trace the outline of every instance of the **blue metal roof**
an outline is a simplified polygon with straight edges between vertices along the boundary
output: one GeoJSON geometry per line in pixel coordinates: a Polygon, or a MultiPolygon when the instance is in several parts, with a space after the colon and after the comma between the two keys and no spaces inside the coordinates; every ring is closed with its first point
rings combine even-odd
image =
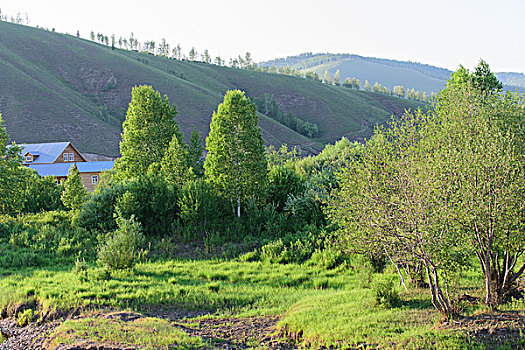
{"type": "Polygon", "coordinates": [[[35,170],[42,177],[46,176],[67,177],[69,169],[74,163],[55,163],[53,164],[30,164],[28,167],[35,170]]]}
{"type": "Polygon", "coordinates": [[[65,163],[43,164],[30,164],[28,167],[35,170],[40,176],[45,176],[66,177],[68,174],[70,168],[76,163],[79,173],[102,172],[113,168],[115,161],[100,161],[98,162],[87,162],[65,163]]]}
{"type": "Polygon", "coordinates": [[[80,162],[76,163],[79,171],[81,173],[96,172],[100,172],[112,169],[115,163],[115,161],[96,161],[92,162],[80,162]]]}
{"type": "Polygon", "coordinates": [[[22,148],[22,155],[29,153],[33,155],[39,155],[31,162],[27,162],[26,163],[24,159],[24,164],[33,164],[52,163],[61,155],[64,150],[69,144],[69,142],[59,142],[55,143],[50,143],[28,144],[22,144],[18,145],[22,148]]]}

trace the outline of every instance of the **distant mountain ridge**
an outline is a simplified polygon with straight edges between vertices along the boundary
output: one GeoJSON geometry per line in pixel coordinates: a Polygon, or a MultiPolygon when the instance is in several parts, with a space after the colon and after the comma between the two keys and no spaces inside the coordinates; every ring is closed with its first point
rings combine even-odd
{"type": "MultiPolygon", "coordinates": [[[[447,69],[417,62],[395,60],[361,56],[353,54],[336,54],[324,53],[318,54],[304,53],[299,55],[262,62],[264,66],[270,67],[274,65],[278,68],[282,66],[290,65],[291,67],[301,71],[312,70],[322,76],[326,69],[332,75],[340,69],[341,80],[355,77],[363,82],[367,79],[371,85],[377,82],[392,89],[396,84],[408,88],[414,88],[419,91],[428,93],[440,91],[445,85],[452,72],[447,69]]],[[[504,84],[504,89],[513,91],[517,89],[521,93],[525,93],[525,75],[521,73],[494,73],[499,80],[504,84]]]]}
{"type": "Polygon", "coordinates": [[[317,125],[318,131],[314,137],[307,137],[264,114],[259,114],[259,124],[267,144],[297,146],[306,153],[318,153],[326,143],[332,143],[344,136],[352,140],[361,140],[370,136],[375,125],[383,123],[393,115],[401,115],[405,109],[426,108],[424,104],[381,94],[331,86],[307,79],[189,61],[184,61],[118,49],[73,36],[0,21],[0,110],[11,138],[18,143],[35,143],[57,141],[71,141],[81,152],[118,156],[121,127],[130,99],[132,86],[151,85],[163,95],[167,95],[179,112],[176,119],[185,135],[190,135],[193,126],[204,137],[208,134],[211,117],[227,90],[242,89],[249,97],[261,99],[268,95],[280,106],[285,114],[291,112],[303,121],[317,125]]]}

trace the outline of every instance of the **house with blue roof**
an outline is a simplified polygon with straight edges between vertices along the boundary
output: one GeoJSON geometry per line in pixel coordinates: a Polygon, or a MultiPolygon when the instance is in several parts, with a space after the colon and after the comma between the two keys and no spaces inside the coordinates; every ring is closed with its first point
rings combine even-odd
{"type": "Polygon", "coordinates": [[[57,142],[55,143],[25,144],[20,144],[25,165],[34,170],[41,176],[53,176],[56,180],[57,184],[62,184],[66,181],[70,168],[76,165],[79,171],[84,186],[88,191],[92,191],[99,185],[101,173],[113,168],[115,161],[98,161],[88,162],[76,148],[69,142],[57,142]]]}

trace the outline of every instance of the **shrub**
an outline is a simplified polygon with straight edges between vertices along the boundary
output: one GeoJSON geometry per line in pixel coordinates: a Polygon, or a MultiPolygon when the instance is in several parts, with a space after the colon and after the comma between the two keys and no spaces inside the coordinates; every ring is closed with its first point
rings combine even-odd
{"type": "Polygon", "coordinates": [[[297,196],[304,191],[304,182],[298,174],[294,170],[283,167],[273,167],[270,171],[268,177],[268,202],[274,204],[277,211],[282,212],[286,204],[289,195],[297,196]]]}
{"type": "Polygon", "coordinates": [[[332,269],[343,263],[344,258],[343,253],[339,250],[333,247],[328,247],[324,249],[316,249],[308,262],[309,265],[311,265],[327,269],[332,269]]]}
{"type": "Polygon", "coordinates": [[[177,188],[168,184],[162,177],[155,175],[146,175],[119,183],[114,183],[107,186],[100,186],[90,199],[84,204],[74,221],[76,225],[92,231],[110,232],[116,229],[115,215],[118,210],[123,217],[129,218],[133,215],[142,225],[145,235],[163,235],[169,233],[178,213],[177,196],[177,188]]]}
{"type": "Polygon", "coordinates": [[[117,198],[115,206],[115,212],[119,211],[122,216],[129,218],[134,215],[136,220],[142,224],[144,234],[149,235],[164,235],[170,233],[171,227],[177,216],[178,210],[178,206],[177,202],[178,192],[176,187],[168,184],[165,179],[159,176],[150,174],[127,181],[124,185],[125,187],[122,195],[117,198]]]}
{"type": "Polygon", "coordinates": [[[202,239],[207,231],[215,230],[224,223],[225,218],[231,218],[232,214],[230,207],[226,200],[220,196],[213,186],[202,179],[197,179],[187,183],[183,186],[178,200],[179,212],[179,219],[184,228],[186,239],[202,239]]]}
{"type": "Polygon", "coordinates": [[[141,224],[132,216],[130,219],[126,219],[118,215],[117,220],[118,229],[110,235],[106,243],[99,248],[98,256],[101,263],[110,269],[124,269],[133,267],[142,257],[144,255],[144,251],[140,248],[144,241],[141,224]]]}
{"type": "Polygon", "coordinates": [[[390,308],[395,307],[400,304],[400,300],[399,293],[394,289],[394,285],[392,279],[376,281],[372,284],[372,291],[374,294],[374,305],[379,307],[390,308]]]}
{"type": "Polygon", "coordinates": [[[270,262],[275,263],[288,263],[288,250],[286,246],[283,242],[281,238],[276,241],[272,242],[265,245],[261,248],[261,252],[260,254],[261,260],[270,262]]]}
{"type": "Polygon", "coordinates": [[[26,182],[25,197],[26,201],[22,212],[27,213],[35,213],[45,211],[64,210],[65,208],[61,200],[61,196],[64,186],[57,186],[53,177],[40,177],[36,172],[32,171],[28,177],[27,184],[26,182]]]}
{"type": "Polygon", "coordinates": [[[265,238],[266,239],[271,239],[285,236],[288,231],[288,221],[286,216],[277,212],[275,205],[271,203],[260,207],[257,202],[253,200],[249,200],[246,205],[244,215],[242,218],[242,235],[250,235],[259,239],[265,238]]]}
{"type": "Polygon", "coordinates": [[[238,260],[241,262],[250,262],[259,261],[260,259],[259,253],[256,251],[252,251],[243,254],[239,256],[238,260]]]}
{"type": "Polygon", "coordinates": [[[27,309],[24,311],[22,311],[18,313],[17,318],[17,322],[20,327],[24,327],[28,325],[33,320],[34,314],[32,309],[27,309]]]}
{"type": "Polygon", "coordinates": [[[72,226],[69,212],[45,212],[37,214],[22,215],[15,218],[5,217],[0,218],[0,267],[9,268],[35,266],[41,266],[54,263],[72,263],[75,256],[81,252],[88,258],[95,255],[96,239],[95,235],[82,228],[72,226]]]}
{"type": "Polygon", "coordinates": [[[109,232],[115,230],[117,227],[114,216],[115,214],[115,205],[118,198],[122,195],[125,190],[124,183],[113,183],[108,185],[103,184],[97,188],[97,189],[83,206],[81,210],[74,219],[74,224],[78,226],[92,231],[109,232]]]}

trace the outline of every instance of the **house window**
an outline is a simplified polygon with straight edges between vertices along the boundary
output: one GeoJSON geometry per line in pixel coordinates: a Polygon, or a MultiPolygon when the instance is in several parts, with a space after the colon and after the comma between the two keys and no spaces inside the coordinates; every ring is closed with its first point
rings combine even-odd
{"type": "Polygon", "coordinates": [[[98,184],[98,175],[93,175],[91,176],[92,182],[92,184],[98,184]]]}
{"type": "Polygon", "coordinates": [[[68,162],[68,153],[64,153],[63,156],[63,158],[64,162],[68,162]]]}
{"type": "Polygon", "coordinates": [[[30,155],[26,155],[25,159],[27,163],[28,162],[31,162],[32,160],[32,156],[30,155]]]}
{"type": "Polygon", "coordinates": [[[70,162],[74,161],[74,154],[73,153],[69,153],[69,160],[70,162]]]}

